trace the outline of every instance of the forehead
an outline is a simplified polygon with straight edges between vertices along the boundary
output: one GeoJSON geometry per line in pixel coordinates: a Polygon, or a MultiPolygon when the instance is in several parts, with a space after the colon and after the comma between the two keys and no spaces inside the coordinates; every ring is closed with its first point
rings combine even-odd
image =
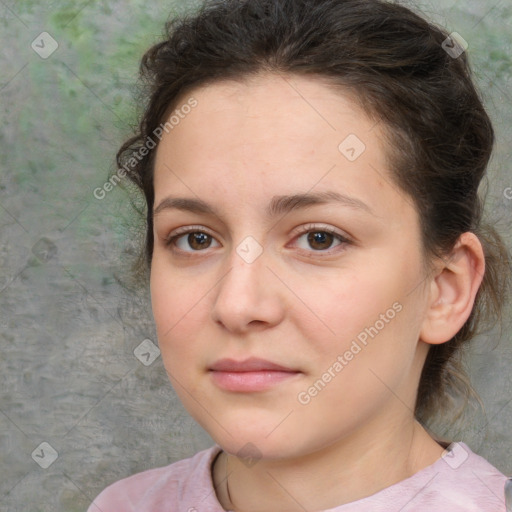
{"type": "Polygon", "coordinates": [[[204,87],[200,87],[182,98],[177,104],[184,103],[191,95],[197,99],[198,105],[195,111],[200,111],[203,118],[215,123],[226,125],[234,123],[241,127],[259,128],[274,136],[279,129],[283,135],[296,132],[301,135],[312,135],[319,127],[333,131],[342,130],[349,124],[362,125],[366,122],[374,125],[361,110],[357,97],[349,91],[336,90],[327,78],[316,76],[303,76],[284,74],[265,73],[247,77],[238,81],[233,80],[217,82],[204,87]],[[343,118],[341,127],[338,117],[341,113],[343,118]]]}
{"type": "Polygon", "coordinates": [[[393,184],[388,169],[382,127],[367,117],[353,96],[336,91],[327,81],[314,77],[268,74],[255,76],[243,81],[225,81],[198,88],[183,96],[177,104],[175,112],[193,97],[197,105],[186,115],[180,116],[180,122],[164,135],[158,147],[155,165],[155,203],[172,189],[197,195],[203,194],[206,188],[220,192],[229,199],[230,190],[236,189],[237,196],[255,196],[259,190],[264,196],[301,191],[305,192],[314,188],[335,189],[365,198],[372,204],[378,195],[389,203],[392,194],[402,194],[393,184]]]}
{"type": "Polygon", "coordinates": [[[376,142],[368,137],[368,132],[380,130],[375,123],[366,117],[352,96],[335,91],[327,82],[319,77],[305,77],[293,75],[263,74],[248,77],[241,81],[224,81],[197,88],[181,97],[167,118],[176,121],[164,135],[157,150],[157,165],[168,156],[166,148],[172,146],[176,162],[180,163],[183,158],[197,161],[204,159],[211,161],[221,159],[232,160],[243,155],[275,161],[287,158],[293,166],[293,160],[320,154],[325,150],[336,158],[340,156],[338,144],[351,134],[357,136],[361,142],[358,146],[368,145],[376,142]],[[185,115],[181,111],[193,99],[197,105],[185,115]]]}

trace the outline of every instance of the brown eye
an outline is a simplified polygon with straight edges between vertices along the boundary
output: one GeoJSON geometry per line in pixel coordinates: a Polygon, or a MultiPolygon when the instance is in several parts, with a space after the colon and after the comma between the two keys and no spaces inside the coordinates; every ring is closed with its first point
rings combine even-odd
{"type": "Polygon", "coordinates": [[[312,231],[308,233],[307,241],[314,250],[322,250],[329,249],[332,244],[334,240],[334,236],[332,233],[325,231],[312,231]]]}
{"type": "Polygon", "coordinates": [[[329,254],[329,249],[333,250],[339,246],[344,246],[350,244],[349,240],[340,234],[330,229],[321,229],[321,226],[309,225],[304,227],[297,237],[296,242],[301,252],[305,251],[311,253],[317,252],[320,255],[324,254],[329,254]],[[336,245],[335,242],[339,242],[336,245]]]}
{"type": "Polygon", "coordinates": [[[204,233],[197,232],[187,234],[187,242],[191,248],[198,250],[204,249],[209,247],[211,243],[211,236],[204,233]]]}
{"type": "Polygon", "coordinates": [[[213,236],[205,232],[197,230],[188,229],[175,234],[171,236],[166,240],[165,244],[170,247],[175,248],[179,251],[187,253],[199,252],[212,246],[212,242],[215,240],[213,236]]]}

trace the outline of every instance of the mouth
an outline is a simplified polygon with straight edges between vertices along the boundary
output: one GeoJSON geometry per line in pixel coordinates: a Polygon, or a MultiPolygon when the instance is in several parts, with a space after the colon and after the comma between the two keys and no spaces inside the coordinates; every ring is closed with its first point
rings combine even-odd
{"type": "Polygon", "coordinates": [[[299,370],[283,366],[273,362],[256,358],[250,358],[243,361],[238,361],[231,359],[222,359],[213,364],[208,370],[214,383],[220,388],[227,391],[238,392],[250,392],[263,391],[273,387],[284,381],[294,378],[303,373],[299,370]]]}

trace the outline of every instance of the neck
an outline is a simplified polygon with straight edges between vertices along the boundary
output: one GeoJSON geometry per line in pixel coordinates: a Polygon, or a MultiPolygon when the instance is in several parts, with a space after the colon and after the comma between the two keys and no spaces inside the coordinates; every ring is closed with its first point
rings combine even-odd
{"type": "Polygon", "coordinates": [[[260,459],[254,466],[248,467],[234,455],[224,453],[218,457],[213,470],[213,478],[219,501],[225,510],[233,510],[247,512],[264,512],[270,510],[280,510],[286,512],[302,512],[306,510],[324,510],[362,499],[409,477],[433,463],[442,455],[443,448],[413,419],[407,427],[395,425],[377,438],[366,438],[360,435],[354,435],[319,450],[290,459],[260,459]]]}

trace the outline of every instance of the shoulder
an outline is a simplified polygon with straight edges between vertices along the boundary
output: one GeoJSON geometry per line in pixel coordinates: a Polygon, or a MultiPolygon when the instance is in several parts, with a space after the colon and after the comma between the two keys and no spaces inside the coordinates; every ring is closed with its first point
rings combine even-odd
{"type": "Polygon", "coordinates": [[[508,478],[485,459],[475,453],[463,442],[446,443],[447,448],[441,457],[431,465],[408,478],[359,501],[338,507],[325,512],[356,512],[370,510],[374,512],[388,512],[392,509],[404,512],[430,512],[435,511],[466,512],[506,512],[505,499],[505,485],[508,478]]]}
{"type": "MultiPolygon", "coordinates": [[[[178,461],[167,466],[144,471],[118,481],[105,488],[94,500],[86,512],[156,512],[172,510],[178,510],[178,504],[181,504],[179,510],[188,510],[183,507],[184,499],[196,504],[213,489],[210,471],[211,463],[221,449],[217,444],[209,448],[199,452],[192,457],[178,461]]],[[[193,509],[193,505],[187,508],[193,509]]]]}
{"type": "Polygon", "coordinates": [[[484,458],[473,452],[464,442],[454,442],[449,445],[442,457],[435,465],[433,485],[426,489],[425,496],[427,502],[441,499],[446,509],[457,511],[494,512],[505,511],[505,485],[508,479],[505,475],[484,458]]]}

